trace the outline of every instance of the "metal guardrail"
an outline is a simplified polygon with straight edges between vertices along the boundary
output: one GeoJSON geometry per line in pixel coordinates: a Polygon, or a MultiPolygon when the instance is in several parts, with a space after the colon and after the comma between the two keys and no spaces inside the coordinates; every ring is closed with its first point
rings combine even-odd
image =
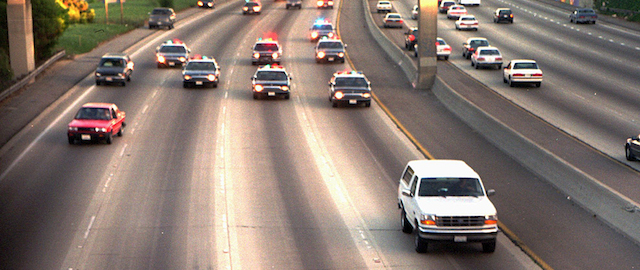
{"type": "Polygon", "coordinates": [[[31,72],[17,83],[5,90],[0,93],[0,101],[4,100],[7,97],[16,91],[20,89],[30,83],[34,78],[51,65],[66,55],[66,51],[62,50],[50,58],[44,63],[31,72]]]}

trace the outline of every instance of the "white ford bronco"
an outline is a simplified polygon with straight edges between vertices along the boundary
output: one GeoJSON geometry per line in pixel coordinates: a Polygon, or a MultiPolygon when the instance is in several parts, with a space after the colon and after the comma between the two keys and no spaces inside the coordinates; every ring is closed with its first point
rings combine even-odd
{"type": "Polygon", "coordinates": [[[428,243],[434,241],[465,242],[480,242],[484,252],[490,253],[495,251],[498,228],[497,212],[494,206],[487,197],[494,194],[494,190],[485,191],[483,184],[478,174],[462,160],[415,160],[408,163],[399,182],[398,195],[398,205],[401,210],[401,224],[403,233],[411,233],[415,231],[415,248],[417,252],[422,253],[427,252],[428,243]]]}

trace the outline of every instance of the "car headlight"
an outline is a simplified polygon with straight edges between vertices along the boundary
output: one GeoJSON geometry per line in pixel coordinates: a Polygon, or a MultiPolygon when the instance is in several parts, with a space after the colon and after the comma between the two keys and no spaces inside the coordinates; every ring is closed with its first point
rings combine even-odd
{"type": "Polygon", "coordinates": [[[101,73],[96,72],[95,75],[97,77],[103,76],[101,74],[101,73]]]}
{"type": "Polygon", "coordinates": [[[330,38],[331,38],[335,35],[333,34],[335,33],[332,32],[328,33],[327,37],[328,36],[330,38]]]}
{"type": "Polygon", "coordinates": [[[364,93],[361,95],[365,98],[370,98],[371,96],[371,94],[369,93],[364,93]]]}
{"type": "Polygon", "coordinates": [[[216,76],[212,74],[210,74],[207,76],[208,80],[213,81],[216,79],[216,76]]]}
{"type": "Polygon", "coordinates": [[[321,0],[319,1],[317,1],[317,6],[323,6],[324,2],[321,0]]]}
{"type": "Polygon", "coordinates": [[[256,53],[253,54],[253,57],[257,59],[260,57],[260,54],[256,52],[256,53]]]}
{"type": "Polygon", "coordinates": [[[325,53],[321,51],[317,53],[317,57],[320,58],[324,58],[325,57],[325,53]]]}
{"type": "Polygon", "coordinates": [[[95,128],[95,131],[98,132],[105,132],[108,130],[105,128],[95,128]]]}
{"type": "Polygon", "coordinates": [[[311,33],[311,37],[312,39],[316,39],[318,36],[318,32],[315,32],[315,31],[311,33]]]}
{"type": "Polygon", "coordinates": [[[259,12],[261,9],[261,7],[259,6],[254,6],[253,8],[254,12],[259,12]]]}
{"type": "Polygon", "coordinates": [[[203,6],[203,2],[202,1],[198,1],[197,5],[199,6],[203,6]]]}
{"type": "Polygon", "coordinates": [[[166,59],[165,58],[164,56],[160,55],[158,55],[157,58],[158,62],[163,63],[164,63],[166,59]]]}
{"type": "Polygon", "coordinates": [[[72,126],[68,127],[68,130],[71,131],[78,131],[78,128],[76,127],[70,127],[72,126]]]}
{"type": "Polygon", "coordinates": [[[338,57],[342,58],[343,56],[344,58],[344,53],[343,52],[339,52],[338,55],[338,57]]]}
{"type": "Polygon", "coordinates": [[[436,225],[436,217],[435,215],[427,214],[424,214],[420,215],[420,223],[424,225],[436,225]]]}
{"type": "Polygon", "coordinates": [[[248,11],[248,7],[244,6],[246,7],[243,7],[243,11],[248,11]]]}
{"type": "Polygon", "coordinates": [[[184,80],[190,80],[192,77],[189,75],[184,75],[184,80]]]}
{"type": "Polygon", "coordinates": [[[286,91],[290,90],[289,89],[289,87],[285,85],[286,86],[281,86],[281,90],[286,91]]]}
{"type": "Polygon", "coordinates": [[[254,89],[256,92],[260,92],[265,88],[261,85],[256,85],[255,84],[254,89]]]}
{"type": "Polygon", "coordinates": [[[181,57],[178,59],[182,62],[185,62],[186,60],[186,58],[185,57],[181,57]]]}
{"type": "Polygon", "coordinates": [[[123,73],[118,73],[117,76],[119,77],[123,77],[123,73]]]}
{"type": "Polygon", "coordinates": [[[339,91],[337,92],[335,92],[334,97],[337,99],[342,99],[344,97],[344,93],[343,93],[339,91]]]}
{"type": "Polygon", "coordinates": [[[273,59],[277,59],[279,56],[280,55],[276,52],[277,53],[273,53],[272,56],[273,59]]]}
{"type": "Polygon", "coordinates": [[[497,224],[498,219],[497,216],[498,215],[489,215],[485,216],[485,221],[484,223],[488,225],[492,225],[497,224]]]}

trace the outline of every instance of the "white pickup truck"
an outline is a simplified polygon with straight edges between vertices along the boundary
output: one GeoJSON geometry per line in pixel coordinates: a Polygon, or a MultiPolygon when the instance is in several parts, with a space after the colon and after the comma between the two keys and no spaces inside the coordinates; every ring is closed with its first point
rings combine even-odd
{"type": "Polygon", "coordinates": [[[399,182],[398,195],[398,205],[401,210],[401,224],[403,233],[411,233],[415,231],[415,248],[417,252],[422,253],[427,252],[428,243],[437,241],[460,242],[478,242],[482,243],[483,252],[491,253],[495,251],[498,228],[497,210],[487,197],[494,194],[494,190],[486,191],[478,174],[462,160],[415,160],[408,163],[399,182]]]}

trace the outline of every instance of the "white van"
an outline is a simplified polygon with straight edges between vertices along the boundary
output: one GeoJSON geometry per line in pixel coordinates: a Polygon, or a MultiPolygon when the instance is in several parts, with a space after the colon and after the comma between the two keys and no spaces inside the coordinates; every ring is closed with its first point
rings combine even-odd
{"type": "Polygon", "coordinates": [[[439,241],[462,243],[467,242],[477,242],[482,243],[483,252],[491,253],[495,251],[498,228],[497,210],[487,197],[494,194],[494,190],[485,190],[482,181],[476,172],[463,161],[457,160],[415,160],[409,162],[399,180],[398,195],[398,206],[401,210],[401,228],[404,233],[415,233],[415,248],[417,252],[422,253],[427,252],[428,243],[439,241]]]}

